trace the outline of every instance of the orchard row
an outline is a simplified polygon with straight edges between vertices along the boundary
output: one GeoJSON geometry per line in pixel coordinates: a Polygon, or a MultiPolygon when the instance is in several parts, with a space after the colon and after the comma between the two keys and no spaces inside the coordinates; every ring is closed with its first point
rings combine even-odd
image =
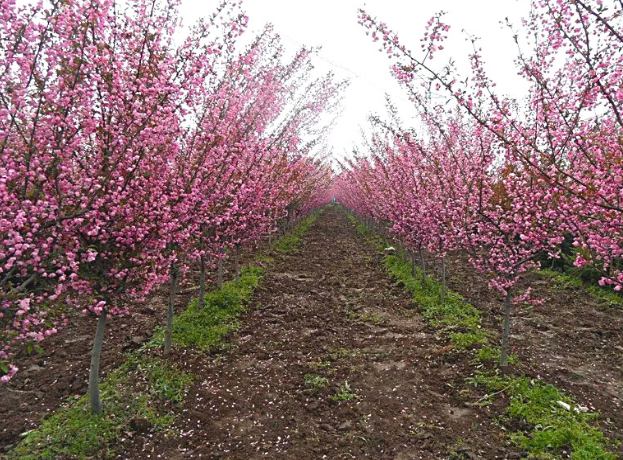
{"type": "Polygon", "coordinates": [[[364,218],[384,222],[415,256],[425,250],[436,254],[445,262],[448,251],[466,251],[474,267],[488,276],[491,288],[506,294],[502,362],[506,362],[511,304],[523,302],[539,302],[515,287],[522,273],[540,266],[540,261],[567,258],[577,267],[590,266],[599,273],[598,283],[619,292],[623,287],[623,82],[623,5],[620,1],[582,0],[567,1],[533,0],[531,13],[519,31],[513,31],[518,48],[517,70],[531,88],[526,99],[512,99],[496,93],[496,84],[487,76],[476,38],[469,59],[471,71],[469,78],[462,78],[453,64],[436,68],[433,59],[442,49],[450,27],[443,22],[443,13],[430,19],[419,51],[408,50],[388,26],[360,10],[359,21],[374,41],[379,41],[392,62],[393,76],[402,84],[421,115],[421,129],[404,129],[394,116],[390,122],[375,120],[373,132],[366,141],[369,151],[349,162],[335,187],[338,199],[364,218]]]}
{"type": "Polygon", "coordinates": [[[97,379],[105,318],[132,313],[133,306],[159,285],[172,281],[172,289],[191,263],[201,266],[201,293],[205,292],[205,274],[234,247],[252,244],[285,223],[329,198],[320,191],[330,189],[331,169],[319,159],[324,155],[321,139],[328,125],[319,123],[321,113],[333,113],[344,85],[331,75],[313,76],[313,50],[303,48],[287,60],[278,35],[268,26],[244,48],[239,42],[248,21],[237,4],[223,3],[212,16],[185,29],[180,22],[177,0],[137,0],[122,8],[113,0],[58,0],[22,6],[15,0],[0,3],[0,375],[5,383],[16,373],[15,356],[55,332],[69,316],[62,313],[67,304],[99,319],[90,378],[93,412],[100,412],[97,379]]]}

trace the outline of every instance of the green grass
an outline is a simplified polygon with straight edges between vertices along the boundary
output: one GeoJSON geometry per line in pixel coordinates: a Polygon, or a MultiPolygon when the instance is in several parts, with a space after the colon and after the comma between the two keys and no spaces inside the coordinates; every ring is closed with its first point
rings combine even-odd
{"type": "Polygon", "coordinates": [[[434,326],[440,326],[450,331],[455,330],[458,331],[450,334],[450,338],[457,348],[468,348],[472,344],[483,344],[487,342],[486,335],[480,328],[480,312],[474,307],[468,303],[459,295],[451,291],[447,291],[444,303],[439,302],[441,284],[431,277],[423,277],[419,268],[416,269],[416,277],[412,276],[410,263],[397,255],[387,255],[385,259],[385,267],[392,277],[396,279],[413,298],[425,318],[434,326]]]}
{"type": "Polygon", "coordinates": [[[460,350],[467,350],[471,349],[476,345],[483,345],[489,343],[486,335],[483,330],[479,330],[475,332],[452,332],[449,334],[451,343],[455,344],[455,349],[460,350]]]}
{"type": "Polygon", "coordinates": [[[222,289],[206,293],[204,300],[204,307],[200,309],[197,305],[197,299],[193,299],[186,310],[174,318],[173,327],[173,341],[175,345],[205,351],[209,351],[220,345],[224,337],[229,333],[239,328],[239,316],[245,309],[245,303],[249,300],[251,295],[258,285],[265,272],[261,267],[246,267],[241,271],[239,284],[232,280],[223,284],[222,289]]]}
{"type": "Polygon", "coordinates": [[[306,374],[304,378],[305,379],[305,383],[309,390],[313,392],[323,388],[327,386],[329,382],[327,378],[319,375],[313,374],[306,374]]]}
{"type": "Polygon", "coordinates": [[[282,237],[274,243],[272,249],[277,252],[282,254],[291,253],[297,250],[302,237],[306,234],[311,226],[317,221],[317,214],[312,214],[297,224],[293,231],[282,237]]]}
{"type": "Polygon", "coordinates": [[[599,415],[595,413],[574,412],[575,402],[552,385],[524,376],[506,376],[479,374],[469,380],[477,387],[484,387],[489,393],[486,398],[491,399],[503,393],[510,401],[506,411],[508,418],[529,425],[530,429],[514,433],[511,438],[517,445],[526,450],[532,458],[549,459],[562,458],[564,452],[569,452],[572,460],[615,460],[618,456],[607,451],[611,443],[595,425],[599,415]],[[556,401],[561,401],[571,405],[572,409],[569,411],[559,406],[556,401]]]}
{"type": "MultiPolygon", "coordinates": [[[[497,363],[500,361],[501,353],[501,348],[487,345],[478,350],[477,359],[481,362],[492,362],[497,363]]],[[[511,353],[508,357],[508,363],[514,366],[520,364],[520,360],[516,355],[511,353]]]]}
{"type": "Polygon", "coordinates": [[[339,386],[335,394],[329,397],[332,401],[351,401],[357,399],[357,395],[352,389],[349,383],[346,381],[339,386]]]}
{"type": "Polygon", "coordinates": [[[131,355],[124,364],[111,373],[101,384],[101,394],[104,411],[102,415],[91,415],[89,401],[86,395],[61,408],[48,418],[36,429],[23,434],[24,439],[8,454],[7,458],[24,460],[70,458],[110,458],[115,455],[111,448],[125,433],[132,430],[131,426],[132,420],[139,420],[151,431],[160,431],[170,426],[174,416],[167,413],[158,413],[154,407],[156,400],[165,400],[180,404],[193,380],[192,376],[159,358],[148,358],[131,355]]]}
{"type": "Polygon", "coordinates": [[[546,269],[542,269],[537,272],[539,276],[551,280],[555,289],[565,290],[574,289],[583,289],[590,294],[591,297],[605,306],[610,307],[623,308],[623,296],[610,288],[584,282],[580,277],[554,270],[546,269]]]}
{"type": "MultiPolygon", "coordinates": [[[[611,443],[595,424],[600,415],[568,411],[558,405],[557,400],[574,405],[573,401],[553,386],[525,376],[506,376],[479,374],[469,380],[477,387],[485,387],[488,393],[483,404],[489,404],[494,397],[505,394],[510,402],[506,410],[507,419],[518,421],[523,428],[512,435],[512,440],[529,453],[530,458],[545,459],[568,458],[563,452],[570,452],[571,458],[577,460],[615,460],[617,456],[607,451],[611,443]]],[[[385,267],[390,274],[413,298],[423,315],[431,324],[444,330],[457,350],[468,350],[476,348],[475,362],[499,362],[501,352],[499,348],[490,346],[486,332],[481,329],[481,316],[479,311],[457,294],[449,291],[444,303],[439,303],[440,283],[432,277],[424,277],[418,268],[414,277],[411,273],[411,265],[399,254],[391,254],[384,257],[385,267]]],[[[555,283],[563,288],[575,288],[586,287],[579,278],[543,269],[542,274],[553,279],[555,283]]],[[[353,216],[349,215],[358,232],[366,237],[369,243],[381,249],[389,244],[381,238],[373,235],[369,229],[358,222],[353,216]]],[[[616,293],[593,286],[588,286],[589,293],[612,305],[622,299],[616,293]]],[[[519,360],[512,354],[509,358],[509,364],[518,366],[519,360]]]]}

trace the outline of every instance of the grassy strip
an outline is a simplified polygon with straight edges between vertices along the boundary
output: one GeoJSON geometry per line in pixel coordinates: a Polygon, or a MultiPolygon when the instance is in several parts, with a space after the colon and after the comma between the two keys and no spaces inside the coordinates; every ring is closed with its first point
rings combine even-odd
{"type": "Polygon", "coordinates": [[[555,288],[563,290],[574,289],[582,289],[589,293],[591,297],[598,301],[605,307],[623,308],[623,296],[611,289],[583,282],[579,277],[569,274],[554,270],[546,269],[542,269],[537,272],[538,275],[551,281],[555,288]]]}
{"type": "MultiPolygon", "coordinates": [[[[167,401],[173,406],[181,404],[193,380],[193,376],[180,371],[176,366],[162,358],[148,356],[148,348],[162,348],[164,336],[162,328],[157,328],[151,340],[140,350],[128,356],[123,364],[108,375],[101,384],[101,395],[104,414],[91,415],[88,396],[84,396],[61,408],[44,421],[38,428],[23,434],[24,439],[8,453],[7,460],[29,460],[67,458],[113,458],[114,453],[111,447],[119,441],[125,432],[142,430],[153,432],[169,429],[175,417],[174,412],[160,413],[154,409],[159,401],[167,401]]],[[[239,283],[232,281],[225,283],[221,289],[206,294],[204,309],[198,310],[196,298],[191,301],[188,308],[174,319],[173,340],[176,345],[203,351],[209,351],[220,345],[227,334],[238,329],[240,314],[264,275],[264,268],[253,266],[242,269],[239,283]]],[[[295,252],[302,237],[315,222],[316,216],[312,215],[299,223],[293,231],[276,242],[273,249],[280,254],[295,252]]],[[[271,263],[273,259],[261,256],[256,259],[256,263],[271,263]]]]}
{"type": "MultiPolygon", "coordinates": [[[[600,414],[576,412],[574,401],[552,385],[522,375],[518,376],[511,375],[501,376],[495,370],[491,372],[480,372],[468,380],[476,386],[484,388],[487,392],[484,404],[490,404],[494,397],[504,394],[511,400],[506,410],[508,418],[516,421],[526,427],[512,435],[512,440],[529,453],[530,458],[547,459],[570,458],[577,460],[615,460],[617,456],[607,451],[612,442],[594,425],[600,414]],[[572,405],[570,412],[558,405],[558,400],[572,405]]],[[[475,362],[499,363],[500,349],[490,345],[486,332],[480,329],[481,316],[479,311],[454,292],[448,291],[444,304],[439,303],[440,283],[431,277],[424,277],[419,269],[413,277],[410,264],[402,255],[386,255],[384,262],[387,270],[405,289],[417,303],[423,315],[431,324],[444,330],[457,350],[471,350],[480,346],[475,355],[475,362]]],[[[369,243],[382,249],[389,244],[380,237],[373,235],[369,229],[361,224],[351,214],[350,219],[356,226],[358,233],[364,235],[369,243]]],[[[511,366],[519,363],[514,355],[508,359],[511,366]]]]}
{"type": "Polygon", "coordinates": [[[176,367],[160,358],[142,357],[136,353],[128,356],[124,364],[107,376],[101,387],[104,412],[101,416],[91,415],[88,396],[83,396],[71,404],[61,408],[48,418],[36,429],[23,434],[24,438],[9,454],[7,458],[24,460],[70,458],[91,458],[99,454],[98,458],[108,458],[114,455],[109,449],[131,427],[141,427],[146,431],[158,431],[166,429],[172,422],[174,415],[170,413],[158,413],[154,408],[156,401],[169,401],[176,405],[182,401],[193,380],[192,376],[182,372],[176,367]]]}
{"type": "Polygon", "coordinates": [[[173,341],[175,345],[183,347],[196,349],[202,351],[209,351],[220,345],[224,337],[231,332],[238,330],[240,314],[245,311],[245,305],[259,284],[265,272],[262,267],[248,267],[241,270],[240,282],[230,281],[224,284],[220,290],[205,293],[204,308],[198,309],[197,304],[197,299],[193,299],[186,310],[174,318],[173,329],[173,341]]]}
{"type": "MultiPolygon", "coordinates": [[[[193,299],[186,310],[174,318],[173,329],[173,341],[175,345],[205,351],[213,350],[221,345],[224,337],[230,333],[239,329],[239,315],[245,311],[245,306],[266,272],[263,268],[256,266],[250,266],[242,270],[239,283],[232,281],[223,284],[220,290],[210,292],[205,295],[203,309],[198,309],[197,304],[197,299],[193,299]]],[[[282,237],[273,244],[272,250],[280,254],[292,253],[297,250],[302,237],[316,221],[318,217],[314,214],[299,222],[292,232],[282,237]]],[[[160,331],[152,341],[151,346],[161,346],[164,335],[160,331]]],[[[256,262],[272,263],[272,259],[264,257],[257,257],[256,262]]]]}
{"type": "MultiPolygon", "coordinates": [[[[442,327],[456,350],[468,350],[477,345],[488,345],[487,335],[480,325],[481,319],[480,311],[471,305],[455,292],[448,291],[443,305],[439,302],[441,285],[437,280],[428,276],[424,276],[420,268],[416,267],[416,277],[412,276],[411,264],[402,254],[385,255],[384,262],[387,272],[413,297],[423,315],[433,326],[442,327]]],[[[357,232],[365,236],[369,243],[381,249],[385,248],[389,243],[382,238],[373,234],[367,227],[358,222],[354,216],[349,215],[349,219],[356,226],[357,232]]]]}
{"type": "Polygon", "coordinates": [[[301,237],[306,234],[310,227],[316,222],[317,214],[312,214],[297,224],[293,231],[283,236],[273,244],[272,249],[278,253],[284,254],[294,252],[297,248],[301,240],[301,237]]]}
{"type": "Polygon", "coordinates": [[[440,283],[430,277],[423,277],[420,270],[416,268],[416,277],[412,276],[410,264],[397,255],[387,255],[384,262],[387,270],[404,288],[414,299],[423,315],[433,326],[442,327],[448,334],[451,342],[456,349],[465,350],[471,349],[475,345],[484,345],[488,343],[487,334],[482,329],[480,323],[480,312],[456,293],[448,291],[444,302],[440,304],[440,283]]]}
{"type": "Polygon", "coordinates": [[[528,436],[522,430],[512,434],[513,441],[527,451],[534,458],[544,459],[569,458],[579,460],[615,460],[618,456],[606,450],[611,443],[593,423],[600,417],[598,413],[585,413],[575,410],[576,406],[573,400],[552,385],[524,376],[507,376],[479,374],[469,380],[477,387],[484,387],[488,393],[485,404],[489,404],[494,395],[504,393],[509,400],[509,404],[506,410],[508,417],[530,425],[528,436]],[[559,406],[558,401],[571,405],[571,411],[559,406]]]}

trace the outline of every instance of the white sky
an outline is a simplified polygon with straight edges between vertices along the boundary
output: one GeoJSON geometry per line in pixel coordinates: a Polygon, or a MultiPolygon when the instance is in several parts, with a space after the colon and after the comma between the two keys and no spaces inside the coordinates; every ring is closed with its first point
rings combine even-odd
{"type": "MultiPolygon", "coordinates": [[[[403,44],[413,51],[418,52],[426,21],[437,11],[446,10],[445,22],[450,24],[451,28],[444,52],[437,55],[435,60],[440,68],[452,56],[464,76],[468,73],[466,57],[472,46],[466,39],[466,32],[480,37],[486,68],[501,92],[521,96],[526,87],[516,73],[513,60],[517,54],[511,31],[500,23],[506,16],[518,27],[521,18],[529,13],[529,0],[435,0],[431,1],[379,0],[321,0],[307,1],[285,0],[246,0],[242,5],[249,17],[249,36],[261,30],[265,23],[271,22],[292,52],[301,44],[323,47],[315,66],[321,71],[334,71],[337,77],[350,79],[351,84],[345,95],[343,113],[336,123],[328,143],[333,146],[335,156],[339,158],[349,154],[353,146],[360,139],[360,127],[367,127],[366,117],[371,113],[385,114],[385,93],[389,93],[400,110],[405,122],[414,115],[409,102],[389,71],[390,60],[379,50],[379,43],[373,43],[357,20],[357,9],[362,6],[370,14],[388,24],[391,29],[397,32],[403,44]]],[[[188,25],[196,18],[212,13],[220,0],[182,0],[182,13],[188,25]]]]}

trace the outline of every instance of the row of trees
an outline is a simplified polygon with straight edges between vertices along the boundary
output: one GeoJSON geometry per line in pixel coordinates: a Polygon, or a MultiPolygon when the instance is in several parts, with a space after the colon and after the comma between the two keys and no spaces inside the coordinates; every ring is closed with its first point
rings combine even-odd
{"type": "Polygon", "coordinates": [[[360,10],[360,21],[375,41],[381,40],[385,51],[393,62],[392,71],[422,115],[421,134],[400,127],[398,122],[380,123],[366,144],[370,152],[351,161],[339,179],[337,193],[341,202],[364,216],[388,223],[396,236],[415,254],[425,249],[441,257],[444,277],[447,251],[467,251],[472,264],[490,278],[490,287],[506,294],[502,362],[506,364],[511,303],[529,301],[529,292],[517,293],[514,288],[521,274],[537,266],[544,255],[559,259],[563,241],[571,241],[575,249],[575,266],[593,265],[601,270],[600,284],[618,291],[623,288],[623,35],[623,3],[582,0],[566,2],[543,0],[533,2],[530,17],[523,22],[523,32],[514,32],[519,51],[516,61],[519,73],[530,85],[529,95],[522,101],[496,94],[496,84],[487,76],[476,40],[469,58],[473,74],[463,80],[452,63],[439,70],[430,61],[442,48],[449,29],[441,13],[429,20],[420,55],[409,51],[386,25],[360,10]],[[442,104],[433,103],[439,92],[447,96],[442,104]],[[531,52],[523,51],[526,42],[531,52]]]}
{"type": "MultiPolygon", "coordinates": [[[[53,333],[62,323],[62,307],[70,305],[98,318],[90,381],[93,411],[100,412],[97,375],[106,318],[130,313],[134,304],[158,286],[171,281],[172,291],[192,260],[201,266],[201,293],[205,292],[206,272],[231,249],[250,243],[274,231],[279,221],[306,211],[325,198],[320,192],[330,179],[331,171],[323,162],[321,138],[331,123],[319,124],[319,113],[330,113],[337,107],[344,84],[329,75],[313,76],[312,49],[303,48],[287,60],[279,38],[268,25],[241,53],[240,39],[248,20],[236,4],[222,3],[214,14],[188,28],[182,28],[176,0],[137,0],[122,8],[113,0],[55,0],[21,7],[15,0],[0,3],[0,356],[1,382],[7,382],[15,373],[14,354],[53,333]]],[[[166,341],[170,351],[170,329],[166,341]]]]}

